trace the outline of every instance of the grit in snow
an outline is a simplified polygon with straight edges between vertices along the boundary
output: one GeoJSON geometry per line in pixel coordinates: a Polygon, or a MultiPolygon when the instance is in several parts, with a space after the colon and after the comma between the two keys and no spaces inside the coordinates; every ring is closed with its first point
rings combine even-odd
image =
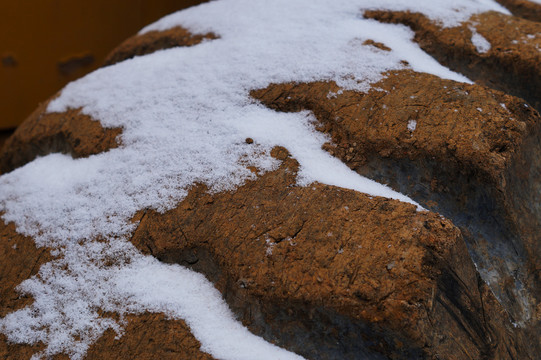
{"type": "MultiPolygon", "coordinates": [[[[38,275],[23,282],[17,290],[32,296],[36,302],[0,319],[0,330],[12,342],[34,344],[41,341],[47,346],[35,359],[65,352],[75,359],[82,358],[90,345],[110,327],[121,334],[122,324],[98,315],[99,310],[119,313],[163,312],[174,319],[184,319],[202,345],[202,350],[219,359],[296,359],[300,358],[251,334],[236,321],[214,287],[202,276],[177,265],[166,265],[139,253],[127,240],[135,225],[129,221],[138,210],[149,208],[165,211],[181,201],[194,183],[204,183],[214,192],[233,189],[254,176],[246,166],[254,166],[265,172],[275,169],[278,162],[270,157],[270,149],[277,145],[285,146],[300,163],[299,186],[316,181],[413,203],[409,198],[354,173],[345,165],[320,148],[327,138],[313,129],[315,118],[310,112],[277,113],[250,99],[249,90],[266,87],[271,83],[334,81],[343,88],[365,91],[387,71],[403,69],[405,59],[413,70],[465,82],[469,80],[440,65],[412,41],[413,33],[403,26],[380,23],[362,18],[363,9],[374,9],[373,0],[278,0],[274,1],[224,0],[205,4],[168,16],[142,31],[161,30],[181,25],[194,33],[214,32],[219,38],[193,47],[164,50],[101,69],[67,86],[48,108],[49,113],[78,108],[107,127],[122,127],[121,147],[78,161],[61,154],[48,155],[0,177],[0,211],[5,222],[15,222],[18,231],[35,239],[37,245],[50,247],[59,258],[42,266],[38,275]],[[362,43],[369,39],[383,43],[392,50],[388,53],[362,43]],[[244,141],[248,136],[256,141],[250,145],[244,141]]],[[[455,25],[477,12],[504,9],[489,0],[377,1],[378,9],[419,11],[446,26],[455,25]]]]}

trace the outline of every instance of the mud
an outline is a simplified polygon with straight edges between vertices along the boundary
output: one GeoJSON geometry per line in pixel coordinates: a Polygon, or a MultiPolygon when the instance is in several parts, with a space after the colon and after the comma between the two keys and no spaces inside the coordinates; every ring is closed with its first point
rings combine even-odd
{"type": "Polygon", "coordinates": [[[174,320],[168,319],[162,314],[146,314],[126,316],[126,327],[122,336],[118,338],[117,334],[110,330],[105,333],[96,343],[92,345],[85,357],[86,360],[101,359],[122,360],[127,359],[150,360],[156,359],[173,360],[181,359],[210,360],[215,358],[199,350],[201,345],[191,333],[189,327],[181,320],[174,320]]]}
{"type": "MultiPolygon", "coordinates": [[[[31,297],[19,294],[15,288],[23,281],[37,274],[41,265],[53,259],[48,249],[41,248],[37,248],[32,239],[21,235],[17,233],[14,224],[6,224],[0,219],[0,260],[0,317],[3,317],[12,312],[22,308],[32,303],[33,299],[31,297]]],[[[29,359],[37,351],[44,347],[37,346],[17,345],[8,343],[4,335],[0,333],[0,359],[29,359]]]]}
{"type": "Polygon", "coordinates": [[[508,9],[514,15],[528,20],[533,21],[541,22],[541,5],[527,0],[495,0],[499,3],[508,9]]]}
{"type": "Polygon", "coordinates": [[[531,329],[533,341],[538,343],[540,290],[539,267],[541,256],[537,231],[541,217],[539,209],[539,194],[541,165],[535,154],[540,154],[540,120],[537,112],[525,106],[522,100],[480,86],[463,84],[441,79],[430,75],[405,71],[390,74],[366,94],[344,91],[340,95],[328,97],[328,93],[337,93],[338,87],[331,83],[293,84],[272,85],[265,89],[253,91],[252,95],[268,106],[279,111],[312,110],[320,122],[319,130],[330,134],[334,145],[328,144],[326,149],[360,174],[387,184],[396,190],[407,194],[427,208],[445,215],[460,228],[479,270],[514,321],[531,329]],[[415,131],[408,128],[411,121],[415,121],[415,131]]]}
{"type": "Polygon", "coordinates": [[[477,83],[524,99],[532,106],[541,110],[541,37],[541,23],[528,21],[523,19],[494,12],[489,12],[476,15],[459,27],[443,28],[421,14],[404,12],[368,11],[363,16],[387,23],[398,23],[410,26],[415,33],[415,41],[419,43],[420,47],[444,65],[466,76],[477,83]],[[479,53],[471,41],[473,28],[491,44],[491,48],[485,53],[479,53]]]}
{"type": "Polygon", "coordinates": [[[37,157],[57,152],[69,154],[75,158],[86,157],[106,151],[119,145],[118,137],[122,129],[114,128],[105,128],[97,121],[88,116],[81,113],[79,109],[69,110],[62,113],[46,113],[48,101],[39,106],[29,118],[15,130],[13,134],[6,140],[0,151],[0,173],[7,173],[33,160],[37,157]]]}
{"type": "Polygon", "coordinates": [[[298,164],[288,156],[286,149],[276,149],[273,154],[284,161],[279,170],[265,174],[235,191],[211,195],[201,186],[195,188],[177,208],[162,214],[149,210],[139,214],[140,225],[131,240],[139,249],[165,262],[185,265],[203,273],[215,284],[238,317],[256,334],[309,358],[320,359],[408,359],[421,357],[470,358],[496,357],[508,352],[527,358],[524,346],[513,332],[504,311],[478,276],[468,254],[459,230],[435,213],[417,212],[414,206],[389,199],[372,197],[349,190],[318,184],[308,187],[295,187],[298,164]]]}
{"type": "Polygon", "coordinates": [[[205,40],[217,39],[216,35],[209,33],[202,35],[196,35],[192,34],[187,30],[181,27],[175,27],[165,31],[152,31],[141,35],[137,35],[128,39],[110,53],[104,61],[104,65],[110,65],[132,58],[136,56],[140,56],[152,53],[156,51],[181,46],[191,46],[196,45],[205,40]]]}

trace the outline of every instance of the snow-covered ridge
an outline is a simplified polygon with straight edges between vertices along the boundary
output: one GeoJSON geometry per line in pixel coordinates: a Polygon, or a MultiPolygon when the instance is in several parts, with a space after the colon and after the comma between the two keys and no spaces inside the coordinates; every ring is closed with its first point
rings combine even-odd
{"type": "MultiPolygon", "coordinates": [[[[75,359],[82,358],[90,345],[109,327],[121,332],[121,324],[98,317],[98,309],[121,313],[149,311],[164,312],[172,317],[185,319],[205,351],[220,359],[295,359],[299,358],[250,334],[235,321],[215,289],[202,277],[179,266],[166,265],[138,253],[127,240],[135,225],[128,221],[139,209],[150,208],[166,211],[183,199],[193,183],[205,183],[213,192],[233,189],[254,176],[246,167],[254,166],[264,171],[275,169],[278,163],[269,156],[270,149],[277,145],[285,146],[300,163],[299,185],[317,181],[408,202],[412,200],[381,185],[361,177],[320,148],[327,138],[314,130],[312,113],[275,113],[249,98],[249,91],[275,83],[329,80],[346,89],[365,91],[387,71],[405,68],[400,60],[406,60],[412,69],[459,81],[469,80],[442,66],[426,54],[412,40],[414,34],[406,27],[362,19],[363,10],[375,8],[373,1],[359,0],[277,0],[273,1],[225,0],[207,3],[169,16],[142,31],[161,30],[181,25],[195,33],[213,32],[221,38],[189,48],[175,48],[140,57],[101,69],[67,86],[59,97],[49,104],[49,113],[82,107],[82,112],[100,120],[105,127],[122,127],[122,147],[78,161],[66,155],[54,154],[40,158],[0,178],[0,208],[5,222],[14,221],[19,232],[33,237],[38,245],[52,247],[61,258],[43,266],[37,276],[22,283],[19,290],[34,296],[35,304],[0,318],[0,330],[12,341],[24,343],[44,342],[48,347],[39,357],[65,352],[75,359]],[[369,39],[382,43],[393,50],[387,53],[362,43],[369,39]],[[255,144],[245,144],[246,137],[254,138],[255,144]],[[115,259],[114,264],[105,266],[105,259],[115,259]],[[94,241],[99,237],[108,242],[94,241]]],[[[429,1],[387,1],[377,2],[378,9],[419,11],[449,27],[468,18],[474,13],[489,10],[503,11],[499,5],[489,0],[429,1]]]]}

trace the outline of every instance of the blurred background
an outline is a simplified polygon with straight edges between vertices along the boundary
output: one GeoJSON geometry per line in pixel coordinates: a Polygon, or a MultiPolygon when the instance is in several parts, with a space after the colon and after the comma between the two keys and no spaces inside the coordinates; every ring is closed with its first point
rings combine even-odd
{"type": "Polygon", "coordinates": [[[78,78],[100,66],[108,53],[125,39],[137,33],[142,27],[172,12],[203,2],[203,0],[101,0],[85,1],[63,0],[0,0],[0,147],[5,139],[37,106],[58,91],[68,82],[78,78]]]}

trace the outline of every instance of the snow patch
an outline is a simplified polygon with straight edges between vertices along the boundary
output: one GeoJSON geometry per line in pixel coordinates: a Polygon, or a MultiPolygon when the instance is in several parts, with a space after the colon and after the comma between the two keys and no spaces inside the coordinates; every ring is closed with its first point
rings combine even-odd
{"type": "Polygon", "coordinates": [[[470,29],[472,33],[471,41],[475,48],[478,53],[486,53],[490,50],[491,46],[490,42],[483,37],[482,35],[477,32],[475,28],[471,27],[470,28],[470,29]]]}
{"type": "Polygon", "coordinates": [[[412,132],[415,131],[417,124],[416,120],[409,120],[407,125],[407,129],[412,132]]]}

